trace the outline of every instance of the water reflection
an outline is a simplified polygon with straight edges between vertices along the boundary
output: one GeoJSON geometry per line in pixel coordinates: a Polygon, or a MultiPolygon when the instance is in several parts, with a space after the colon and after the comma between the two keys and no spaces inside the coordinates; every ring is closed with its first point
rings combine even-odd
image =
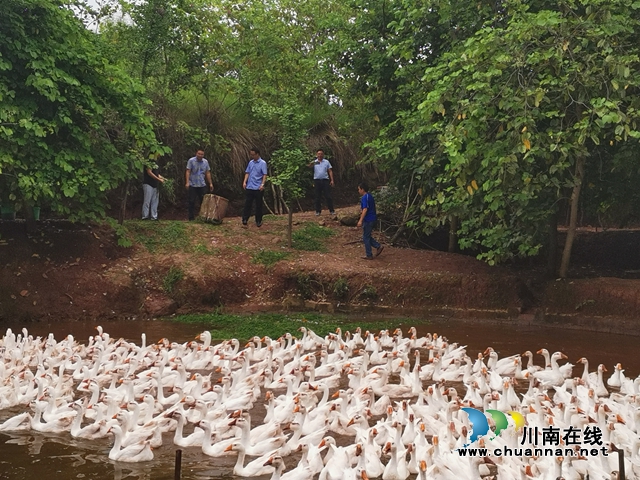
{"type": "MultiPolygon", "coordinates": [[[[172,441],[172,434],[165,434],[163,446],[154,451],[155,459],[147,464],[120,464],[107,459],[113,440],[75,441],[68,435],[30,434],[0,435],[0,479],[31,480],[40,476],[50,479],[173,479],[175,450],[172,441]]],[[[417,325],[419,335],[436,332],[462,345],[467,345],[467,354],[473,358],[488,346],[492,346],[501,357],[546,348],[550,351],[563,351],[572,363],[582,356],[589,358],[592,372],[599,363],[604,363],[611,373],[616,362],[622,362],[628,377],[636,377],[640,371],[640,356],[634,355],[637,337],[507,323],[480,323],[434,319],[430,323],[417,325]]],[[[115,338],[120,337],[140,343],[140,336],[144,331],[150,344],[164,337],[180,342],[191,340],[205,328],[201,325],[157,320],[121,320],[101,323],[105,331],[115,338]]],[[[182,460],[182,479],[231,479],[236,457],[210,458],[198,448],[183,449],[182,460]]],[[[27,326],[30,335],[45,336],[52,332],[58,341],[70,333],[84,344],[95,332],[95,325],[85,322],[58,322],[54,323],[32,323],[27,326]]],[[[416,322],[409,320],[390,321],[389,328],[401,327],[404,331],[416,322]]],[[[0,410],[0,421],[14,415],[20,410],[0,410]]],[[[0,332],[9,327],[18,332],[22,326],[0,324],[0,332]]],[[[574,367],[574,376],[582,374],[582,365],[574,367]]],[[[536,354],[536,364],[542,364],[542,357],[536,354]]]]}

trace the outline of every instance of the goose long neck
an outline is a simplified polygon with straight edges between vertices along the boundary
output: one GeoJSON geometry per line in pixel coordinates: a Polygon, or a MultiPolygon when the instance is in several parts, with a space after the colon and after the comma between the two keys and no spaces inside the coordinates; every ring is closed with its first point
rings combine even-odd
{"type": "Polygon", "coordinates": [[[156,385],[157,393],[156,397],[158,401],[162,404],[164,404],[164,400],[165,400],[162,383],[160,378],[154,378],[156,385]]]}
{"type": "Polygon", "coordinates": [[[282,473],[284,469],[284,464],[282,463],[278,465],[274,471],[270,480],[280,480],[282,473]]]}
{"type": "Polygon", "coordinates": [[[72,432],[76,432],[80,429],[83,416],[83,412],[81,411],[77,413],[77,414],[74,418],[70,429],[72,432]]]}
{"type": "Polygon", "coordinates": [[[241,427],[241,442],[245,449],[249,447],[250,445],[250,425],[248,422],[244,422],[241,427]]]}
{"type": "Polygon", "coordinates": [[[238,455],[236,463],[234,468],[234,472],[237,470],[241,470],[244,466],[244,462],[246,454],[245,450],[244,449],[240,449],[239,451],[238,449],[238,455]]]}
{"type": "Polygon", "coordinates": [[[581,362],[584,363],[584,370],[582,370],[582,380],[585,380],[583,381],[588,382],[589,380],[589,362],[586,358],[581,362]]]}
{"type": "Polygon", "coordinates": [[[176,430],[174,436],[174,442],[179,441],[183,438],[183,434],[184,422],[185,420],[183,415],[178,415],[177,421],[177,425],[176,430]]]}

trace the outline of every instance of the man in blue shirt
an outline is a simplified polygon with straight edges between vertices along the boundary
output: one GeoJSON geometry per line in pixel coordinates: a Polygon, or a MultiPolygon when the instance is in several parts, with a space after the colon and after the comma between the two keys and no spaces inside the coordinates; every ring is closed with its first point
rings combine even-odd
{"type": "Polygon", "coordinates": [[[334,185],[334,180],[332,166],[328,160],[324,158],[324,151],[321,149],[317,149],[317,158],[308,165],[314,168],[315,203],[316,216],[321,215],[321,196],[324,194],[325,199],[331,215],[335,215],[333,203],[331,195],[331,189],[334,185]]]}
{"type": "Polygon", "coordinates": [[[267,164],[260,156],[260,151],[255,147],[250,150],[250,160],[246,169],[243,184],[243,189],[245,189],[245,202],[242,219],[242,224],[246,226],[251,213],[252,205],[255,201],[255,219],[257,227],[261,227],[263,215],[262,211],[263,195],[267,174],[267,164]]]}
{"type": "Polygon", "coordinates": [[[362,182],[358,186],[358,191],[361,196],[361,215],[359,220],[357,226],[363,228],[363,241],[365,248],[365,252],[366,256],[361,258],[368,260],[373,260],[372,247],[376,249],[375,257],[382,253],[384,247],[371,236],[377,217],[374,197],[368,192],[368,187],[366,183],[362,182]]]}
{"type": "Polygon", "coordinates": [[[211,177],[210,167],[208,162],[204,157],[204,151],[201,149],[196,152],[196,156],[189,159],[186,168],[186,184],[185,186],[188,190],[188,208],[189,220],[195,220],[195,208],[196,198],[199,198],[200,204],[206,192],[206,184],[208,184],[210,193],[213,191],[213,185],[211,177]]]}

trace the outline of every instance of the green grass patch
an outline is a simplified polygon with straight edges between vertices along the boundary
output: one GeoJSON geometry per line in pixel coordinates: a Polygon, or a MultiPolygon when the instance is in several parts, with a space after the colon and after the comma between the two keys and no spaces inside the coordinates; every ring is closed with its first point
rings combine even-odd
{"type": "Polygon", "coordinates": [[[268,214],[263,216],[263,222],[268,223],[284,223],[288,221],[288,215],[284,214],[285,215],[280,215],[268,214]]]}
{"type": "Polygon", "coordinates": [[[306,223],[301,228],[295,229],[292,234],[292,243],[294,249],[306,251],[325,251],[326,249],[322,241],[334,235],[333,229],[321,226],[315,223],[306,223]]]}
{"type": "MultiPolygon", "coordinates": [[[[256,335],[276,338],[288,332],[300,338],[299,327],[303,326],[322,336],[335,331],[338,326],[344,331],[348,330],[353,331],[359,326],[364,330],[377,331],[401,326],[408,320],[365,320],[337,315],[323,315],[315,313],[303,313],[281,314],[267,313],[247,316],[216,313],[210,314],[184,315],[173,317],[170,321],[202,324],[203,328],[210,331],[213,338],[221,340],[235,338],[245,341],[256,335]]],[[[417,324],[412,319],[411,325],[417,324]]]]}
{"type": "Polygon", "coordinates": [[[150,252],[184,250],[188,249],[191,242],[188,233],[185,221],[144,221],[136,220],[134,221],[127,221],[125,224],[132,238],[134,243],[141,244],[150,252]]]}
{"type": "Polygon", "coordinates": [[[194,254],[195,253],[205,255],[212,255],[210,256],[217,255],[220,251],[220,249],[216,248],[210,248],[203,244],[199,243],[195,245],[194,245],[192,250],[194,254]]]}
{"type": "Polygon", "coordinates": [[[172,293],[177,283],[184,278],[184,272],[178,267],[172,266],[164,277],[163,280],[163,287],[164,291],[168,293],[172,293]]]}
{"type": "Polygon", "coordinates": [[[251,262],[255,264],[261,264],[268,268],[269,268],[276,264],[277,262],[286,258],[290,255],[288,252],[275,251],[271,250],[260,250],[252,256],[251,262]]]}

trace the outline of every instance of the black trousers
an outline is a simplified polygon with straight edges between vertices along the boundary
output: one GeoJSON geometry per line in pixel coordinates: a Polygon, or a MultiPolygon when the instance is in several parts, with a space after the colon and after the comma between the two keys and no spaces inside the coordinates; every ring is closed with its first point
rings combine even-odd
{"type": "Polygon", "coordinates": [[[203,198],[206,193],[206,187],[197,187],[189,186],[188,193],[188,210],[189,220],[195,220],[195,208],[196,198],[200,198],[199,199],[201,205],[203,198]]]}
{"type": "Polygon", "coordinates": [[[315,209],[317,213],[321,213],[321,196],[324,194],[326,201],[327,206],[330,212],[334,211],[333,201],[331,195],[331,188],[329,179],[314,179],[315,189],[315,209]]]}
{"type": "Polygon", "coordinates": [[[245,189],[245,202],[242,219],[243,223],[246,223],[251,215],[252,205],[255,201],[255,219],[256,223],[262,223],[263,213],[262,209],[263,205],[263,190],[255,190],[245,189]]]}

